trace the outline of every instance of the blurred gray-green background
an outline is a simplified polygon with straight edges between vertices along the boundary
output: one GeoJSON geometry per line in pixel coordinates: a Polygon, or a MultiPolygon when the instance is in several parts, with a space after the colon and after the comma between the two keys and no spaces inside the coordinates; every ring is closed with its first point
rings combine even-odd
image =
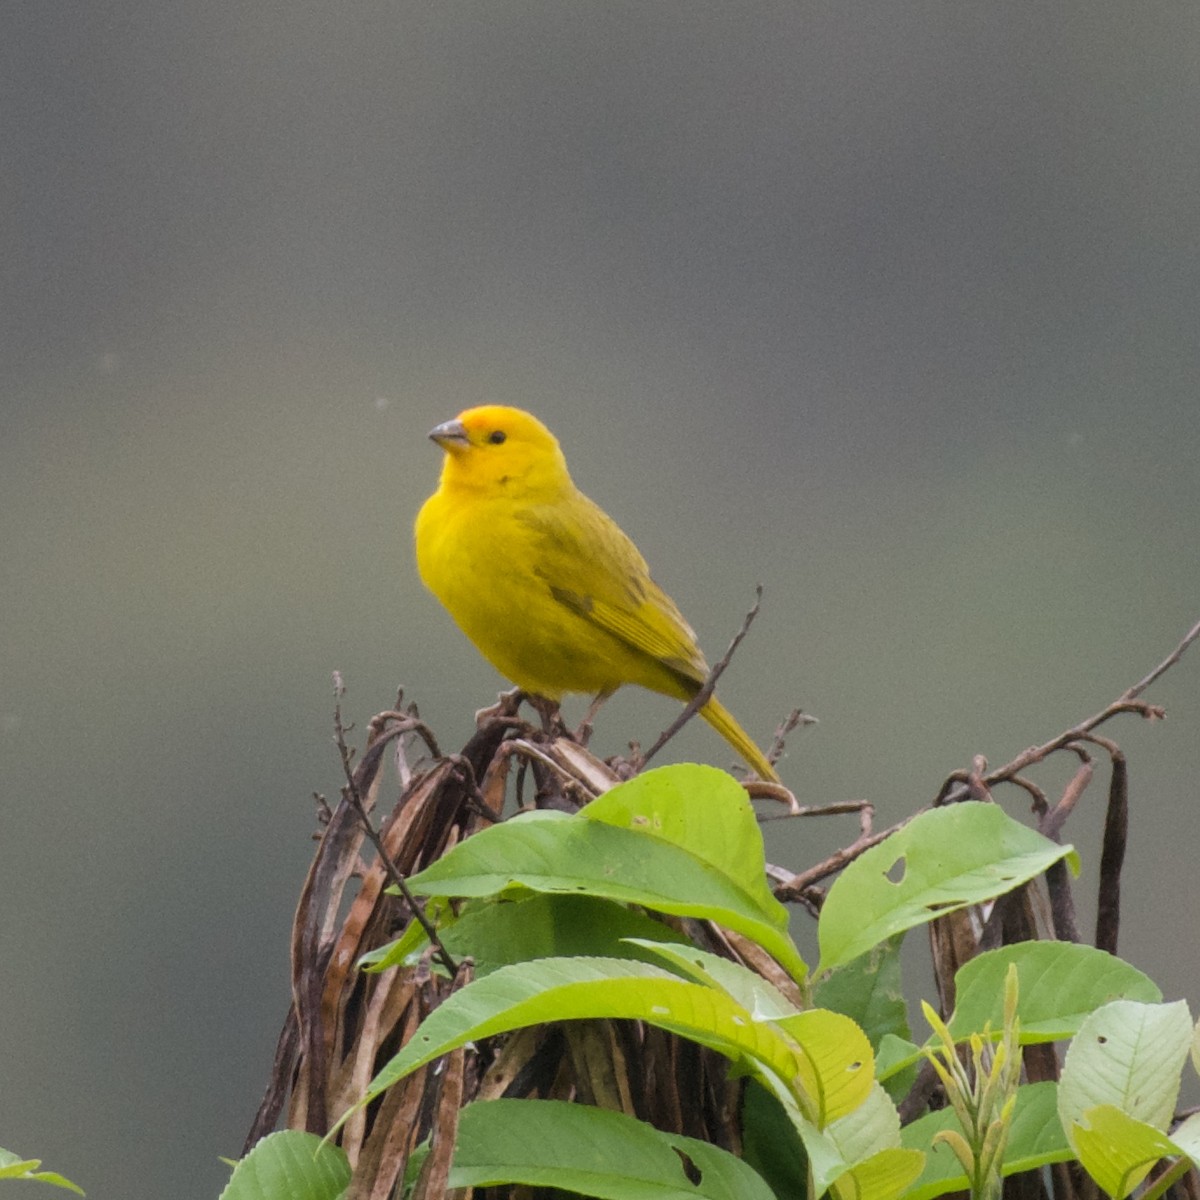
{"type": "MultiPolygon", "coordinates": [[[[889,822],[929,799],[946,773],[981,753],[997,764],[1098,709],[1165,656],[1199,615],[1200,9],[1184,6],[669,0],[284,3],[39,0],[6,6],[0,43],[0,194],[3,198],[0,651],[0,1146],[43,1158],[98,1197],[215,1197],[257,1105],[288,996],[288,923],[311,851],[312,791],[337,792],[330,671],[342,670],[359,727],[403,686],[452,749],[501,683],[420,587],[411,561],[410,522],[439,469],[427,429],[476,402],[516,403],[537,412],[562,439],[578,483],[627,527],[716,658],[763,582],[764,611],[721,686],[724,699],[761,741],[794,704],[822,720],[792,740],[783,775],[807,803],[869,797],[889,822]]],[[[1128,719],[1110,728],[1131,756],[1134,808],[1122,950],[1174,996],[1200,1002],[1194,876],[1200,719],[1200,649],[1151,692],[1172,713],[1166,725],[1128,719]]],[[[606,753],[661,730],[677,707],[658,697],[622,693],[602,714],[596,744],[606,753]]],[[[767,828],[770,858],[803,867],[855,832],[835,821],[767,828]]],[[[1067,830],[1085,855],[1083,890],[1094,886],[1105,771],[1067,830]]],[[[726,764],[725,745],[698,726],[672,752],[726,764]]]]}

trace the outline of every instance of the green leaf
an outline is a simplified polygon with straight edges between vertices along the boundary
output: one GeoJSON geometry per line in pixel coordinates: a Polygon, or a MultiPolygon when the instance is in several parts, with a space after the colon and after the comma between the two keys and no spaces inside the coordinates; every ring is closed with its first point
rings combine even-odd
{"type": "Polygon", "coordinates": [[[40,1171],[41,1159],[23,1159],[11,1152],[0,1149],[0,1180],[11,1179],[21,1179],[40,1182],[70,1190],[83,1195],[83,1189],[56,1172],[40,1171]]]}
{"type": "Polygon", "coordinates": [[[557,1101],[500,1099],[473,1103],[462,1110],[449,1184],[451,1188],[521,1185],[560,1189],[606,1200],[770,1200],[773,1195],[761,1177],[745,1163],[722,1149],[695,1139],[664,1133],[625,1114],[557,1101]]]}
{"type": "Polygon", "coordinates": [[[921,1151],[901,1148],[891,1148],[879,1152],[836,1179],[831,1187],[840,1200],[894,1200],[902,1195],[908,1197],[910,1185],[922,1174],[925,1156],[921,1151]]]}
{"type": "Polygon", "coordinates": [[[1066,857],[1077,872],[1079,860],[1071,846],[1060,846],[1006,815],[997,804],[968,802],[929,810],[848,865],[831,888],[822,909],[818,927],[822,972],[848,962],[891,936],[965,906],[999,896],[1044,872],[1051,864],[1066,857]]]}
{"type": "Polygon", "coordinates": [[[820,1195],[831,1189],[840,1200],[890,1200],[904,1192],[921,1171],[923,1152],[899,1146],[899,1120],[894,1106],[881,1087],[874,1085],[866,1102],[851,1115],[833,1123],[821,1132],[796,1111],[788,1112],[802,1140],[809,1164],[812,1183],[801,1194],[820,1195]]]}
{"type": "MultiPolygon", "coordinates": [[[[546,957],[624,957],[651,960],[650,952],[641,948],[660,942],[688,944],[681,935],[651,917],[614,902],[586,895],[527,894],[513,899],[468,901],[463,913],[439,926],[439,937],[456,961],[469,956],[474,960],[476,978],[507,965],[546,957]]],[[[405,955],[392,951],[400,943],[393,943],[386,954],[365,955],[363,961],[373,961],[375,971],[405,960],[405,955]]],[[[429,942],[422,936],[418,944],[423,947],[429,942]]]]}
{"type": "Polygon", "coordinates": [[[799,1011],[772,983],[742,965],[700,949],[689,943],[668,944],[631,938],[629,944],[642,951],[642,957],[663,962],[694,981],[718,987],[752,1014],[756,1020],[777,1019],[794,1015],[799,1011]]]}
{"type": "Polygon", "coordinates": [[[1009,964],[1015,964],[1018,970],[1020,1039],[1023,1044],[1050,1041],[1073,1036],[1090,1013],[1111,1000],[1126,999],[1155,1003],[1161,1000],[1161,992],[1149,977],[1115,956],[1089,946],[1055,941],[1028,941],[983,953],[966,963],[956,974],[956,1007],[948,1026],[957,1041],[982,1031],[988,1022],[997,1033],[1003,1025],[1004,982],[1009,964]]]}
{"type": "Polygon", "coordinates": [[[871,1093],[874,1083],[874,1059],[870,1044],[862,1030],[848,1017],[823,1009],[812,1009],[775,1020],[774,1024],[791,1036],[801,1049],[799,1076],[807,1096],[816,1101],[814,1111],[807,1114],[821,1129],[859,1108],[871,1093]]]}
{"type": "Polygon", "coordinates": [[[772,897],[770,906],[764,906],[759,895],[744,888],[740,880],[660,837],[586,818],[586,811],[573,817],[547,812],[527,814],[479,832],[408,881],[413,891],[423,895],[492,896],[519,887],[546,893],[584,894],[639,905],[666,913],[712,920],[753,940],[770,953],[799,980],[807,970],[787,933],[787,913],[772,897]]]}
{"type": "Polygon", "coordinates": [[[910,1041],[889,1034],[883,1037],[876,1058],[876,1078],[882,1082],[888,1082],[924,1059],[924,1053],[921,1047],[910,1041]]]}
{"type": "Polygon", "coordinates": [[[470,1041],[549,1021],[600,1017],[640,1019],[695,1040],[735,1060],[748,1062],[784,1081],[795,1080],[801,1069],[795,1045],[769,1023],[754,1020],[747,1010],[713,987],[685,981],[659,968],[632,961],[572,958],[546,959],[501,969],[451,995],[430,1014],[404,1048],[378,1073],[357,1108],[373,1099],[390,1085],[430,1061],[470,1041]]]}
{"type": "Polygon", "coordinates": [[[350,1184],[351,1172],[345,1153],[338,1147],[326,1144],[314,1135],[294,1130],[286,1130],[271,1134],[257,1143],[247,1156],[239,1162],[219,1200],[330,1200],[337,1200],[350,1184]]]}
{"type": "Polygon", "coordinates": [[[885,1150],[901,1147],[901,1131],[899,1114],[895,1105],[878,1083],[873,1083],[868,1095],[855,1110],[833,1122],[824,1132],[837,1147],[840,1155],[847,1164],[859,1164],[885,1150]]]}
{"type": "MultiPolygon", "coordinates": [[[[1070,1160],[1076,1156],[1065,1137],[1056,1112],[1056,1085],[1050,1081],[1019,1087],[1003,1167],[1004,1175],[1036,1169],[1051,1163],[1070,1160]]],[[[960,1130],[953,1109],[947,1108],[925,1115],[902,1129],[902,1144],[908,1148],[927,1150],[925,1169],[904,1200],[927,1200],[949,1192],[965,1190],[969,1184],[965,1172],[949,1147],[943,1144],[934,1144],[934,1136],[942,1130],[960,1130]]]]}
{"type": "Polygon", "coordinates": [[[685,763],[649,770],[599,796],[581,811],[580,817],[654,836],[683,849],[731,879],[763,914],[783,930],[788,926],[787,910],[775,897],[766,880],[764,846],[761,829],[745,789],[727,773],[710,766],[685,763]]]}
{"type": "Polygon", "coordinates": [[[1192,1038],[1192,1022],[1185,1003],[1145,1004],[1123,1000],[1104,1005],[1086,1019],[1068,1049],[1059,1086],[1058,1111],[1064,1129],[1071,1139],[1073,1127],[1094,1107],[1112,1105],[1129,1116],[1161,1131],[1166,1129],[1172,1117],[1180,1085],[1180,1074],[1192,1038]]]}
{"type": "Polygon", "coordinates": [[[1180,1153],[1168,1135],[1151,1125],[1133,1118],[1112,1105],[1100,1105],[1085,1112],[1073,1125],[1072,1140],[1081,1163],[1102,1190],[1116,1200],[1122,1200],[1137,1187],[1160,1159],[1180,1153]]]}
{"type": "Polygon", "coordinates": [[[909,1040],[911,1036],[902,986],[900,950],[902,937],[889,938],[819,979],[814,988],[814,1004],[849,1016],[861,1027],[876,1050],[885,1034],[909,1040]]]}

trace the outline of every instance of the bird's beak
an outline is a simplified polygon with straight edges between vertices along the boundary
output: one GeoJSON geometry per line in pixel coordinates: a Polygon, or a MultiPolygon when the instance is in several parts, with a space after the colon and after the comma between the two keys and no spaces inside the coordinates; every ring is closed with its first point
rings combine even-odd
{"type": "Polygon", "coordinates": [[[470,445],[468,433],[463,423],[456,418],[437,425],[427,436],[445,450],[449,451],[457,447],[466,447],[470,445]]]}

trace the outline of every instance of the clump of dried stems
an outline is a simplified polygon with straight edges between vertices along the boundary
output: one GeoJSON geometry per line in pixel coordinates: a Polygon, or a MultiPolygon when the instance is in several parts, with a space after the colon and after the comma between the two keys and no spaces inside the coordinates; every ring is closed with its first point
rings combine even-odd
{"type": "MultiPolygon", "coordinates": [[[[436,1005],[470,979],[470,964],[451,959],[404,881],[475,831],[502,818],[507,796],[518,805],[575,809],[641,767],[648,755],[602,763],[569,734],[534,727],[503,707],[456,754],[444,755],[413,707],[398,703],[369,722],[364,750],[356,763],[338,708],[335,733],[346,777],[339,802],[331,809],[319,798],[323,831],[298,903],[291,942],[292,1001],[277,1048],[270,1083],[247,1139],[247,1148],[279,1124],[324,1135],[436,1005]],[[432,948],[417,966],[367,975],[355,967],[360,956],[396,938],[412,919],[426,925],[432,948]],[[397,779],[386,784],[389,760],[397,779]]],[[[442,1197],[460,1108],[473,1099],[507,1096],[570,1099],[620,1110],[667,1129],[738,1150],[740,1083],[729,1078],[723,1058],[640,1022],[588,1021],[537,1027],[457,1052],[396,1084],[343,1128],[338,1137],[356,1170],[349,1195],[383,1200],[399,1194],[409,1153],[427,1137],[433,1140],[417,1196],[442,1197]]],[[[1198,623],[1160,665],[1097,713],[992,771],[982,758],[947,777],[930,806],[991,797],[1001,783],[1025,790],[1039,831],[1056,840],[1090,784],[1098,755],[1110,764],[1094,945],[1116,952],[1120,916],[1120,881],[1128,819],[1127,766],[1118,745],[1095,730],[1121,713],[1154,720],[1165,713],[1140,697],[1200,636],[1198,623]],[[1073,755],[1079,766],[1061,795],[1053,801],[1028,776],[1029,769],[1057,754],[1073,755]]],[[[985,917],[973,908],[939,918],[931,927],[933,964],[943,1015],[953,1008],[952,981],[958,966],[983,949],[1036,937],[1080,941],[1067,871],[1061,863],[1042,879],[1004,896],[985,917]]],[[[827,878],[902,826],[874,831],[872,806],[856,801],[802,809],[783,788],[750,783],[752,796],[786,801],[789,816],[857,812],[859,835],[824,861],[796,871],[770,868],[776,896],[818,913],[827,878]]],[[[689,924],[689,932],[711,949],[783,983],[779,969],[760,952],[714,927],[689,924]]],[[[906,1120],[926,1110],[940,1085],[933,1070],[925,1070],[900,1108],[906,1120]]],[[[1025,1049],[1025,1075],[1030,1081],[1058,1077],[1053,1046],[1031,1046],[1025,1049]]],[[[756,613],[757,604],[683,720],[702,705],[756,613]]],[[[1076,1196],[1081,1179],[1057,1167],[1052,1190],[1057,1200],[1076,1196]]],[[[1049,1195],[1042,1178],[1016,1177],[1029,1197],[1049,1195]]],[[[779,756],[783,735],[808,718],[795,712],[783,723],[772,753],[779,756]]]]}

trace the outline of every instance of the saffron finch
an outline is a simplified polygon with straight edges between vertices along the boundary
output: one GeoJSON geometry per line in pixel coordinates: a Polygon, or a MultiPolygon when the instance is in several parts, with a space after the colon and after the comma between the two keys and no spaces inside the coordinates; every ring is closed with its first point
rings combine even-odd
{"type": "MultiPolygon", "coordinates": [[[[558,703],[566,692],[606,695],[630,683],[686,701],[700,690],[709,670],[693,632],[673,602],[650,577],[647,564],[632,541],[607,514],[575,487],[558,441],[540,421],[521,409],[484,405],[437,426],[429,436],[446,452],[438,488],[421,509],[415,524],[416,557],[421,578],[486,659],[524,692],[558,703]]],[[[779,781],[770,763],[729,712],[713,696],[698,711],[764,780],[779,781]]]]}

